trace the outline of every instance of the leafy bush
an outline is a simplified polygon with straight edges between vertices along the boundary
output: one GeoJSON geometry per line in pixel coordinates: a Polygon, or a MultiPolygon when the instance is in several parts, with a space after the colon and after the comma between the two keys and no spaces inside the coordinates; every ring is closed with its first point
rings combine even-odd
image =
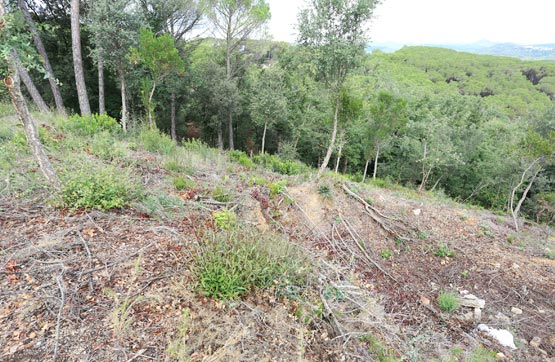
{"type": "Polygon", "coordinates": [[[62,121],[62,127],[67,130],[76,134],[84,136],[90,136],[103,131],[111,133],[116,133],[121,129],[116,119],[113,118],[105,114],[94,114],[90,116],[85,116],[75,115],[70,117],[64,121],[62,121]]]}
{"type": "Polygon", "coordinates": [[[253,161],[243,152],[241,151],[235,150],[229,152],[228,155],[229,160],[233,162],[236,162],[248,168],[252,168],[254,165],[253,161]]]}
{"type": "Polygon", "coordinates": [[[62,199],[65,205],[73,210],[82,208],[87,209],[97,208],[106,210],[126,207],[130,204],[133,198],[137,195],[136,188],[129,179],[129,176],[114,168],[105,168],[101,169],[95,168],[85,168],[77,172],[69,175],[63,184],[62,199]]]}
{"type": "Polygon", "coordinates": [[[235,212],[226,210],[221,210],[223,211],[218,211],[214,213],[214,220],[216,227],[222,230],[230,230],[234,228],[235,227],[237,218],[235,212]]]}
{"type": "Polygon", "coordinates": [[[177,190],[181,191],[183,190],[187,190],[195,187],[195,182],[184,177],[180,176],[179,177],[173,178],[173,180],[172,181],[176,189],[177,190]]]}
{"type": "Polygon", "coordinates": [[[380,251],[380,255],[382,259],[387,260],[391,258],[393,256],[393,252],[389,249],[384,249],[380,251]]]}
{"type": "Polygon", "coordinates": [[[272,198],[277,195],[281,194],[285,189],[287,185],[287,181],[286,180],[282,180],[280,181],[279,181],[272,183],[268,186],[270,191],[270,197],[272,198]]]}
{"type": "Polygon", "coordinates": [[[185,167],[182,166],[178,161],[174,160],[169,160],[171,161],[167,161],[164,165],[164,168],[168,171],[176,173],[180,173],[185,171],[185,167]]]}
{"type": "Polygon", "coordinates": [[[303,260],[299,257],[300,253],[290,244],[269,236],[261,236],[258,232],[247,230],[237,230],[230,232],[221,232],[210,235],[200,240],[198,252],[193,264],[192,270],[196,280],[198,290],[205,296],[226,300],[238,298],[258,288],[266,288],[274,286],[277,293],[283,295],[298,291],[305,285],[307,268],[303,267],[303,260]]]}
{"type": "Polygon", "coordinates": [[[118,141],[107,132],[103,131],[94,135],[89,145],[90,152],[100,158],[107,160],[111,160],[120,158],[125,155],[125,151],[123,147],[118,143],[118,141]]]}
{"type": "Polygon", "coordinates": [[[162,154],[171,154],[175,152],[177,148],[176,143],[167,135],[162,133],[156,129],[148,129],[144,128],[140,133],[138,137],[139,141],[145,149],[151,152],[156,152],[162,154]]]}
{"type": "Polygon", "coordinates": [[[446,312],[452,312],[458,308],[459,304],[457,296],[454,292],[441,292],[438,296],[438,304],[441,309],[446,312]]]}
{"type": "Polygon", "coordinates": [[[286,175],[294,175],[302,173],[308,167],[297,161],[287,160],[283,161],[277,156],[268,154],[258,155],[252,158],[255,163],[260,165],[275,172],[286,175]]]}
{"type": "Polygon", "coordinates": [[[325,183],[322,183],[318,185],[318,193],[324,198],[329,199],[333,198],[333,193],[332,188],[329,184],[325,183]]]}
{"type": "Polygon", "coordinates": [[[231,202],[233,199],[233,195],[227,190],[220,186],[218,186],[211,192],[212,196],[216,201],[224,203],[231,202]]]}

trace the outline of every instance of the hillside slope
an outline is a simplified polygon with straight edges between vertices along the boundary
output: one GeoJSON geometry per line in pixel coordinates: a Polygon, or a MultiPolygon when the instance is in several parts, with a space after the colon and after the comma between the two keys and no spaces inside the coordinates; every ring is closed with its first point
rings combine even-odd
{"type": "Polygon", "coordinates": [[[527,222],[520,233],[514,233],[509,217],[471,208],[428,194],[420,194],[400,187],[380,188],[376,185],[354,183],[341,176],[331,174],[316,182],[313,172],[272,158],[262,164],[295,176],[273,173],[240,153],[226,155],[194,141],[178,147],[157,132],[145,131],[132,135],[102,133],[84,136],[57,119],[40,118],[42,138],[65,185],[64,197],[50,193],[38,173],[14,119],[1,119],[0,171],[3,184],[0,199],[0,271],[5,277],[0,280],[0,359],[18,361],[54,359],[68,361],[154,361],[179,360],[202,361],[399,361],[492,361],[502,353],[508,361],[555,361],[555,230],[527,222]],[[222,294],[231,275],[258,266],[249,259],[235,259],[243,251],[253,258],[269,254],[267,268],[284,267],[261,287],[239,290],[240,297],[224,300],[207,296],[216,284],[222,294]],[[69,197],[90,186],[98,175],[107,175],[109,193],[123,185],[130,198],[118,200],[122,207],[105,211],[74,206],[77,199],[69,197]],[[479,311],[461,305],[452,312],[444,311],[437,301],[442,292],[451,292],[460,298],[469,293],[486,302],[479,311]],[[518,349],[512,351],[477,329],[478,323],[511,331],[518,349]],[[209,269],[218,255],[225,258],[217,268],[209,269]]]}

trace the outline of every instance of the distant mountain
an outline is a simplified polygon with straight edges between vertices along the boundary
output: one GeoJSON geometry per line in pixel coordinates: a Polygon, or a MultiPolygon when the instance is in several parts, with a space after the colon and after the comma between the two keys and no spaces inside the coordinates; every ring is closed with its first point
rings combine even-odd
{"type": "MultiPolygon", "coordinates": [[[[458,51],[480,54],[513,57],[523,59],[546,60],[555,60],[555,43],[547,44],[534,44],[498,43],[491,42],[486,40],[482,40],[474,43],[466,44],[423,44],[421,45],[452,49],[458,51]]],[[[393,52],[405,46],[405,44],[395,43],[373,43],[366,49],[370,52],[377,49],[387,53],[393,52]]]]}

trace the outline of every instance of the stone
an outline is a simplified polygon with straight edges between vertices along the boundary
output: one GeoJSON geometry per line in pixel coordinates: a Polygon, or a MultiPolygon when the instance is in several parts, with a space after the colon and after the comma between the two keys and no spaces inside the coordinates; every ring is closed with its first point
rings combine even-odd
{"type": "Polygon", "coordinates": [[[535,336],[529,343],[531,347],[537,348],[541,345],[542,341],[541,337],[535,336]]]}
{"type": "Polygon", "coordinates": [[[519,308],[515,307],[512,307],[511,310],[512,313],[516,315],[520,315],[524,312],[519,308]]]}
{"type": "Polygon", "coordinates": [[[480,308],[475,308],[474,311],[473,316],[475,321],[481,321],[482,316],[482,312],[480,308]]]}
{"type": "Polygon", "coordinates": [[[421,213],[422,212],[421,209],[415,209],[414,208],[413,213],[415,216],[419,216],[421,213]]]}
{"type": "Polygon", "coordinates": [[[459,304],[462,306],[473,308],[478,308],[483,309],[485,306],[485,300],[477,298],[477,297],[471,294],[468,294],[458,298],[459,304]]]}
{"type": "Polygon", "coordinates": [[[484,324],[479,324],[477,328],[478,330],[483,332],[487,334],[496,340],[500,344],[505,347],[512,349],[517,349],[514,343],[514,338],[511,332],[507,330],[501,329],[500,330],[493,328],[491,328],[484,324]]]}
{"type": "Polygon", "coordinates": [[[500,352],[496,354],[496,360],[500,361],[504,361],[506,358],[505,354],[504,354],[500,352]]]}
{"type": "Polygon", "coordinates": [[[422,304],[423,303],[425,305],[430,305],[431,303],[430,299],[422,296],[420,300],[422,304]]]}
{"type": "Polygon", "coordinates": [[[548,339],[548,343],[553,347],[555,347],[555,335],[551,336],[548,339]]]}
{"type": "Polygon", "coordinates": [[[510,323],[510,318],[502,313],[500,312],[499,312],[495,315],[495,319],[496,319],[502,324],[506,324],[510,323]]]}

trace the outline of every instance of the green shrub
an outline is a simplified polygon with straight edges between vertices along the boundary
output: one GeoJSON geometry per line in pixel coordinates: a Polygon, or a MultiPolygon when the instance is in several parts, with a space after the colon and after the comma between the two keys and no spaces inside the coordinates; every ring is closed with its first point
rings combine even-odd
{"type": "Polygon", "coordinates": [[[437,301],[440,308],[442,310],[449,313],[455,311],[459,306],[459,304],[457,296],[454,292],[441,292],[438,296],[438,297],[437,301]]]}
{"type": "Polygon", "coordinates": [[[230,161],[239,163],[239,164],[248,168],[253,168],[254,164],[252,160],[243,152],[242,151],[234,150],[235,151],[231,151],[228,153],[228,157],[230,161]]]}
{"type": "Polygon", "coordinates": [[[439,244],[438,247],[433,250],[433,254],[436,256],[441,257],[445,257],[452,258],[456,256],[455,251],[454,251],[451,249],[445,244],[439,244]]]}
{"type": "Polygon", "coordinates": [[[185,167],[181,165],[178,161],[174,160],[169,160],[171,161],[167,161],[164,165],[164,169],[171,172],[178,173],[185,172],[185,167]]]}
{"type": "Polygon", "coordinates": [[[393,256],[393,252],[389,249],[384,249],[380,251],[380,255],[382,259],[387,260],[391,258],[393,256]]]}
{"type": "Polygon", "coordinates": [[[104,169],[92,168],[83,169],[68,176],[63,184],[62,199],[65,205],[72,210],[79,209],[91,209],[95,208],[107,210],[126,207],[130,204],[133,198],[137,195],[136,188],[130,180],[128,175],[114,168],[109,167],[104,169]]]}
{"type": "Polygon", "coordinates": [[[173,180],[172,181],[177,191],[178,190],[179,191],[191,189],[195,187],[195,182],[184,177],[180,176],[179,177],[173,178],[173,180]]]}
{"type": "Polygon", "coordinates": [[[292,245],[274,237],[261,235],[257,231],[245,230],[237,230],[233,231],[219,232],[207,236],[199,242],[197,256],[194,261],[192,269],[199,292],[206,296],[218,299],[235,299],[257,289],[275,287],[277,293],[281,295],[291,295],[299,292],[306,282],[307,268],[303,267],[303,260],[299,257],[300,253],[292,245]]]}
{"type": "Polygon", "coordinates": [[[236,224],[237,218],[235,212],[226,210],[221,210],[223,211],[218,211],[214,213],[214,222],[216,227],[222,230],[230,230],[234,228],[236,224]]]}
{"type": "Polygon", "coordinates": [[[325,183],[322,183],[318,185],[318,192],[321,197],[328,199],[332,199],[333,197],[333,192],[332,188],[329,184],[325,183]]]}
{"type": "Polygon", "coordinates": [[[496,352],[492,351],[490,351],[486,348],[480,345],[472,351],[471,356],[470,354],[469,362],[493,362],[498,361],[496,352]]]}
{"type": "Polygon", "coordinates": [[[102,131],[101,133],[95,134],[89,144],[89,148],[91,153],[102,159],[107,160],[111,160],[121,158],[125,155],[125,151],[123,147],[118,143],[119,142],[106,131],[102,131]]]}
{"type": "Polygon", "coordinates": [[[147,151],[163,154],[171,154],[175,152],[177,148],[177,144],[167,135],[162,133],[156,129],[148,129],[144,128],[140,133],[138,137],[138,140],[147,151]]]}
{"type": "Polygon", "coordinates": [[[297,161],[285,160],[286,161],[281,160],[278,156],[268,154],[256,155],[253,159],[254,163],[258,164],[266,168],[278,173],[286,175],[296,175],[302,173],[304,169],[308,167],[304,165],[297,161]]]}
{"type": "Polygon", "coordinates": [[[382,178],[378,178],[374,179],[371,179],[370,182],[373,185],[380,188],[391,188],[391,187],[393,184],[392,180],[390,178],[380,179],[382,178]]]}
{"type": "Polygon", "coordinates": [[[90,136],[103,131],[111,133],[116,133],[121,129],[116,119],[113,118],[105,114],[94,114],[90,116],[85,116],[75,115],[70,117],[62,122],[62,127],[67,130],[73,133],[84,136],[90,136]]]}
{"type": "Polygon", "coordinates": [[[552,260],[555,260],[555,251],[550,250],[546,250],[544,253],[545,258],[552,260]]]}
{"type": "Polygon", "coordinates": [[[393,350],[385,345],[384,342],[377,337],[371,334],[367,334],[360,337],[360,341],[368,343],[368,350],[373,356],[372,361],[387,362],[394,362],[398,361],[393,350]]]}
{"type": "Polygon", "coordinates": [[[268,186],[270,191],[270,197],[272,198],[277,195],[281,194],[286,188],[287,184],[287,182],[286,180],[282,180],[280,181],[279,181],[272,183],[268,186]]]}

